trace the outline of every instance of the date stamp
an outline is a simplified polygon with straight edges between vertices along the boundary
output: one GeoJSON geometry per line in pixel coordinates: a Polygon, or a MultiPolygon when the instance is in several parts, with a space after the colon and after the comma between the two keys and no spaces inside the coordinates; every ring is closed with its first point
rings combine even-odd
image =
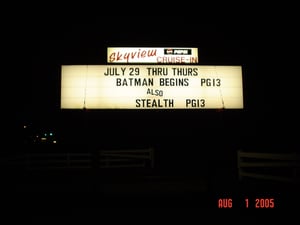
{"type": "Polygon", "coordinates": [[[219,198],[217,201],[217,208],[235,208],[237,207],[242,208],[246,208],[246,209],[250,208],[261,209],[266,208],[264,209],[271,208],[275,208],[276,205],[275,198],[270,197],[266,198],[260,198],[262,197],[258,198],[244,198],[243,201],[234,201],[234,199],[232,198],[219,198]]]}
{"type": "Polygon", "coordinates": [[[245,198],[245,207],[247,208],[251,207],[258,208],[275,208],[275,199],[273,198],[256,198],[252,200],[254,201],[250,201],[249,198],[245,198]]]}

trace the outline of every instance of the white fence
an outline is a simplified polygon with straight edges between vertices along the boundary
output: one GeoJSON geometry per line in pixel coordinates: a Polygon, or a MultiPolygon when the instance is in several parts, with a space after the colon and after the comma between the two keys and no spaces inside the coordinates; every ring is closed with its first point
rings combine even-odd
{"type": "Polygon", "coordinates": [[[240,180],[246,177],[251,178],[269,180],[284,182],[299,183],[300,179],[300,155],[295,153],[271,153],[249,152],[239,150],[237,154],[238,174],[240,180]]]}
{"type": "Polygon", "coordinates": [[[62,169],[75,169],[108,168],[131,168],[135,167],[146,168],[154,168],[154,151],[153,147],[148,149],[129,149],[113,150],[115,149],[107,150],[101,150],[97,152],[91,153],[24,153],[19,160],[23,166],[27,169],[45,169],[49,170],[62,169]]]}
{"type": "Polygon", "coordinates": [[[151,148],[147,149],[143,149],[113,150],[101,150],[99,156],[100,168],[111,168],[138,167],[147,167],[154,168],[154,150],[151,148]]]}
{"type": "Polygon", "coordinates": [[[93,158],[91,153],[25,153],[24,155],[23,162],[23,166],[27,169],[32,170],[39,169],[37,170],[44,169],[49,170],[72,169],[88,169],[92,168],[92,160],[93,158]]]}

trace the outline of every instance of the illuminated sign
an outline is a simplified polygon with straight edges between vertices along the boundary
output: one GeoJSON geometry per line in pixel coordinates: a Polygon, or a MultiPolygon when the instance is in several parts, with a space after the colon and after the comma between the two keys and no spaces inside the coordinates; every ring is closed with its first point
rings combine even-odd
{"type": "Polygon", "coordinates": [[[107,47],[107,63],[144,63],[167,64],[194,64],[198,63],[198,49],[196,48],[181,47],[181,48],[176,47],[156,48],[150,47],[152,48],[148,48],[142,47],[144,48],[124,47],[107,47]]]}
{"type": "Polygon", "coordinates": [[[187,65],[63,65],[61,69],[61,109],[81,109],[85,108],[90,109],[217,109],[221,108],[234,109],[238,109],[243,108],[242,66],[221,66],[187,65]]]}

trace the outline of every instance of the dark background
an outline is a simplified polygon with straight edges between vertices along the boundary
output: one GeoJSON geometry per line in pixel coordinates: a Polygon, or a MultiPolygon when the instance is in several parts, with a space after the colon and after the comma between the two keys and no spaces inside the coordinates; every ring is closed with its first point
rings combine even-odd
{"type": "MultiPolygon", "coordinates": [[[[141,148],[154,147],[156,154],[157,169],[154,175],[163,176],[201,178],[210,185],[208,195],[214,200],[219,197],[226,196],[242,197],[246,193],[236,189],[237,178],[236,155],[239,149],[262,152],[294,152],[299,150],[298,133],[299,120],[297,109],[298,104],[297,81],[297,27],[290,9],[285,7],[274,10],[261,6],[251,10],[245,6],[215,10],[211,7],[192,10],[193,6],[167,9],[157,8],[146,10],[142,7],[135,10],[130,7],[125,15],[113,10],[113,7],[102,7],[98,10],[92,7],[79,6],[77,11],[70,8],[53,8],[46,5],[40,10],[23,10],[21,6],[10,14],[9,23],[4,24],[4,46],[7,51],[9,85],[4,85],[6,99],[5,110],[10,116],[4,121],[7,126],[4,152],[17,155],[21,152],[44,151],[81,152],[112,148],[141,148]],[[60,110],[60,67],[65,64],[76,65],[99,65],[106,64],[107,47],[197,47],[199,51],[199,65],[243,65],[244,109],[230,110],[91,110],[60,110]],[[36,129],[53,129],[60,143],[56,146],[38,147],[23,144],[26,136],[23,131],[23,124],[29,124],[36,129]],[[180,9],[186,13],[180,14],[180,9]],[[281,12],[288,12],[285,16],[281,12]]],[[[76,207],[65,217],[60,214],[53,217],[41,210],[37,213],[27,212],[35,218],[50,218],[71,219],[76,212],[98,218],[97,204],[93,201],[84,201],[82,195],[77,195],[78,201],[86,203],[87,207],[76,207]]],[[[284,185],[284,191],[274,186],[267,195],[275,195],[282,204],[279,209],[290,206],[289,186],[284,185]]],[[[189,215],[194,218],[198,214],[196,202],[180,200],[175,205],[179,208],[194,208],[189,215]]],[[[32,197],[20,196],[27,202],[37,202],[38,196],[32,197]]],[[[164,201],[160,198],[153,204],[156,209],[164,201]]],[[[262,190],[258,189],[250,194],[254,196],[261,195],[262,190]]],[[[60,211],[73,209],[67,203],[60,211]]],[[[48,201],[52,203],[49,196],[57,196],[48,192],[48,201]]],[[[202,198],[195,194],[191,199],[202,198]]],[[[150,207],[144,200],[142,206],[150,207]]],[[[177,195],[169,201],[174,203],[177,195]]],[[[58,199],[65,198],[60,193],[58,199]]],[[[268,193],[268,189],[264,189],[263,193],[268,193]]],[[[36,206],[31,211],[38,210],[36,206]]]]}
{"type": "MultiPolygon", "coordinates": [[[[24,121],[28,120],[40,125],[53,126],[60,130],[63,136],[69,134],[80,136],[84,133],[88,132],[107,141],[116,139],[129,144],[140,144],[155,145],[166,140],[169,145],[179,141],[183,144],[198,144],[198,137],[203,137],[200,146],[211,146],[210,141],[219,142],[228,141],[231,149],[264,146],[274,148],[294,148],[296,143],[297,115],[296,71],[292,53],[296,47],[296,35],[293,23],[286,18],[278,17],[275,12],[266,14],[264,10],[251,13],[238,9],[221,13],[217,12],[218,17],[208,14],[196,16],[164,16],[147,13],[130,16],[121,16],[116,13],[111,16],[100,16],[94,13],[82,13],[86,10],[76,12],[63,10],[26,14],[18,19],[15,26],[11,26],[14,43],[10,45],[13,50],[12,66],[13,78],[17,83],[14,107],[17,111],[17,118],[24,121]],[[80,112],[69,112],[60,109],[60,67],[65,64],[106,64],[106,51],[109,46],[157,47],[174,46],[190,46],[199,48],[199,65],[242,65],[244,88],[244,110],[225,110],[220,113],[214,110],[158,110],[154,111],[124,110],[103,110],[87,112],[85,116],[80,112]]],[[[72,138],[77,141],[84,140],[79,138],[72,138]]]]}

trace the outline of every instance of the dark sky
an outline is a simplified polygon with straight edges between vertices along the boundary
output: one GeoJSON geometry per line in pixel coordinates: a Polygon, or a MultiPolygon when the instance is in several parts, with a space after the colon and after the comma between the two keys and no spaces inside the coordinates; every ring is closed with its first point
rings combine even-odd
{"type": "MultiPolygon", "coordinates": [[[[18,19],[5,26],[8,30],[9,59],[12,64],[12,80],[18,80],[16,89],[20,92],[12,97],[19,103],[12,106],[17,121],[34,121],[46,126],[53,125],[62,130],[83,118],[75,113],[73,120],[68,113],[60,111],[60,66],[64,64],[106,64],[106,48],[110,46],[154,47],[177,46],[197,47],[199,51],[199,65],[243,65],[243,72],[245,109],[226,111],[221,114],[211,110],[186,112],[181,110],[175,112],[165,111],[152,112],[128,111],[105,111],[91,112],[84,122],[79,122],[79,131],[88,124],[89,130],[105,130],[111,137],[118,133],[125,133],[125,139],[130,138],[130,133],[143,136],[142,140],[149,136],[168,137],[178,137],[182,135],[186,138],[204,135],[208,137],[217,132],[224,133],[230,131],[228,136],[239,135],[232,141],[242,146],[258,145],[262,140],[265,146],[280,147],[287,146],[291,149],[298,147],[295,131],[298,127],[297,99],[296,86],[297,71],[293,53],[298,54],[294,49],[297,45],[296,28],[289,15],[284,19],[275,12],[266,13],[265,9],[248,12],[244,6],[237,10],[209,12],[202,9],[199,14],[195,13],[169,16],[164,13],[133,11],[125,15],[112,12],[106,16],[92,11],[90,13],[65,9],[49,11],[45,10],[39,11],[18,13],[18,19]],[[103,126],[109,120],[109,125],[103,126]],[[274,138],[279,144],[273,142],[274,138]]],[[[107,8],[101,8],[102,13],[107,8]]]]}

